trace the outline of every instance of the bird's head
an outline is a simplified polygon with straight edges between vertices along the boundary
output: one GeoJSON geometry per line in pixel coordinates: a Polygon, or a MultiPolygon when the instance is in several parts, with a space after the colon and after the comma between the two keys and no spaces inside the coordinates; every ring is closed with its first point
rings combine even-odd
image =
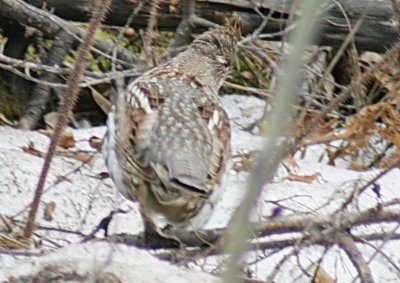
{"type": "Polygon", "coordinates": [[[240,19],[241,18],[235,17],[229,21],[227,25],[214,28],[204,33],[194,40],[192,46],[199,55],[204,56],[209,59],[211,66],[214,70],[220,84],[224,81],[229,74],[234,61],[237,49],[237,44],[242,33],[242,27],[240,19]]]}

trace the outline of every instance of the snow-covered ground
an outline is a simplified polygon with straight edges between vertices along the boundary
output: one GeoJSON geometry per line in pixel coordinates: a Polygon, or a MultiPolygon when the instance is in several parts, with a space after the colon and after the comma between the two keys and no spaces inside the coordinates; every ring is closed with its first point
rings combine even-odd
{"type": "MultiPolygon", "coordinates": [[[[110,228],[110,233],[139,233],[143,228],[137,205],[126,200],[115,190],[110,179],[101,180],[100,175],[106,171],[101,155],[89,146],[89,138],[93,136],[102,137],[105,131],[104,127],[81,130],[71,130],[78,144],[67,152],[79,151],[94,155],[93,160],[87,165],[73,158],[56,156],[52,163],[37,221],[39,226],[63,229],[38,229],[36,239],[42,239],[39,248],[32,248],[31,253],[45,252],[44,256],[7,253],[0,253],[0,282],[15,277],[36,274],[40,271],[55,269],[67,275],[75,271],[84,282],[92,280],[94,275],[104,272],[124,282],[214,282],[219,280],[209,272],[219,269],[217,257],[204,257],[183,266],[174,265],[160,260],[150,251],[104,242],[78,243],[82,238],[76,233],[66,233],[65,230],[89,234],[97,224],[113,210],[122,209],[129,213],[115,215],[110,228]],[[44,217],[44,207],[55,205],[51,220],[44,217]]],[[[310,183],[291,181],[285,178],[289,173],[282,165],[272,184],[266,186],[258,202],[254,220],[264,220],[271,215],[278,203],[283,208],[282,216],[297,214],[314,215],[326,215],[337,210],[346,198],[351,194],[355,187],[365,183],[382,171],[377,169],[361,172],[347,170],[349,162],[345,160],[336,163],[335,167],[327,165],[324,156],[324,146],[309,146],[304,156],[296,155],[297,167],[291,166],[291,173],[301,176],[319,174],[318,178],[310,183]]],[[[32,147],[45,153],[50,139],[37,132],[25,132],[5,126],[0,128],[0,214],[22,221],[26,218],[44,159],[23,151],[21,147],[32,147]]],[[[232,128],[233,164],[241,159],[236,156],[262,149],[264,139],[258,135],[257,122],[263,115],[265,104],[262,100],[252,97],[237,95],[230,95],[221,98],[231,120],[232,128]]],[[[248,172],[231,169],[225,175],[225,189],[210,221],[205,228],[225,227],[244,194],[248,172]]],[[[300,265],[311,273],[324,251],[323,247],[312,246],[298,250],[297,256],[288,257],[278,272],[274,282],[310,282],[310,278],[303,274],[300,265]]],[[[394,169],[378,181],[382,198],[378,198],[372,190],[366,190],[350,208],[355,211],[374,206],[378,203],[397,198],[400,185],[400,169],[394,169]]],[[[357,273],[345,254],[336,247],[332,247],[319,265],[337,282],[351,282],[357,273]]],[[[400,282],[400,273],[381,253],[371,257],[375,252],[371,246],[359,245],[367,262],[371,258],[370,266],[376,282],[400,282]]],[[[283,250],[267,257],[268,252],[249,253],[248,262],[254,261],[249,271],[258,279],[265,280],[289,250],[283,250]]],[[[395,265],[400,266],[400,244],[394,240],[384,244],[381,249],[395,265]]],[[[393,225],[378,227],[377,231],[393,231],[393,225]]],[[[0,219],[0,232],[6,230],[0,219]]],[[[20,233],[16,225],[14,233],[20,233]]]]}

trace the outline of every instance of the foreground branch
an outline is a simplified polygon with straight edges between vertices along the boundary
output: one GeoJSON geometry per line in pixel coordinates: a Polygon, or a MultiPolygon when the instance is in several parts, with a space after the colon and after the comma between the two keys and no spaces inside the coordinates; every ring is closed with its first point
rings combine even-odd
{"type": "Polygon", "coordinates": [[[344,234],[339,234],[338,239],[339,245],[346,253],[356,269],[361,279],[361,282],[366,283],[373,283],[374,281],[372,277],[371,271],[363,257],[360,251],[355,244],[352,238],[348,235],[343,233],[344,234]]]}
{"type": "Polygon", "coordinates": [[[74,69],[68,79],[68,89],[64,95],[62,104],[60,106],[58,118],[52,138],[46,156],[35,193],[31,208],[29,214],[27,224],[24,231],[24,235],[26,238],[30,238],[34,228],[34,224],[39,204],[43,191],[44,186],[51,162],[62,131],[68,123],[69,118],[78,96],[79,88],[80,90],[79,83],[84,73],[87,57],[94,40],[95,32],[101,22],[104,18],[111,4],[112,0],[105,0],[103,4],[101,0],[97,0],[96,4],[93,11],[88,31],[85,35],[84,39],[78,50],[77,59],[74,69]]]}
{"type": "MultiPolygon", "coordinates": [[[[362,225],[371,225],[379,223],[387,223],[392,222],[396,223],[400,221],[400,208],[396,208],[390,207],[392,203],[385,204],[389,207],[377,206],[360,212],[345,212],[337,216],[328,215],[326,216],[299,216],[287,217],[280,219],[271,219],[267,221],[250,224],[254,237],[252,240],[260,240],[252,246],[252,249],[286,248],[301,240],[302,245],[309,245],[313,244],[324,245],[332,245],[337,244],[336,239],[336,235],[340,234],[362,225]],[[268,237],[277,234],[281,235],[286,234],[291,234],[294,238],[287,240],[269,240],[268,237]]],[[[221,229],[190,231],[182,230],[171,232],[171,234],[187,247],[208,247],[214,245],[218,240],[225,233],[225,229],[221,229]]],[[[110,240],[136,246],[157,249],[171,246],[168,241],[155,243],[151,245],[146,244],[142,235],[131,235],[121,234],[109,237],[110,240]]],[[[380,240],[388,240],[386,233],[376,233],[355,235],[353,240],[357,242],[380,240]]],[[[388,239],[400,239],[400,234],[394,234],[388,239]]],[[[400,204],[399,200],[393,202],[400,204]]]]}

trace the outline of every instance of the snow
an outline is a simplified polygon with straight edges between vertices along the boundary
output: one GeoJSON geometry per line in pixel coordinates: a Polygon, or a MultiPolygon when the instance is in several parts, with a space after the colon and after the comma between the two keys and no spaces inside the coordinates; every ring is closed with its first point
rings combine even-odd
{"type": "Polygon", "coordinates": [[[31,274],[35,274],[45,267],[61,267],[64,273],[72,270],[82,276],[95,276],[102,272],[106,272],[114,274],[123,282],[217,282],[216,278],[210,275],[196,271],[186,270],[173,265],[167,262],[158,260],[147,252],[134,247],[130,247],[122,245],[115,245],[104,242],[92,242],[88,243],[71,245],[67,247],[43,257],[25,260],[24,263],[16,265],[6,272],[16,277],[31,274]],[[157,272],[154,272],[155,268],[155,264],[157,264],[157,272]]]}
{"type": "MultiPolygon", "coordinates": [[[[187,265],[176,265],[158,259],[152,251],[97,240],[79,244],[82,239],[78,234],[39,229],[36,233],[42,237],[42,246],[31,251],[45,254],[38,256],[29,256],[0,253],[0,282],[12,276],[16,277],[36,274],[45,268],[60,268],[66,273],[73,270],[82,277],[90,278],[101,271],[112,273],[123,282],[219,282],[217,276],[210,274],[220,269],[221,260],[215,256],[194,259],[187,265]]],[[[99,174],[106,171],[101,155],[89,146],[88,140],[91,136],[104,137],[105,127],[80,130],[71,130],[78,145],[66,151],[83,151],[94,155],[93,162],[85,165],[73,158],[56,156],[52,162],[37,220],[38,225],[89,234],[99,222],[113,210],[122,209],[128,213],[114,215],[109,233],[125,233],[136,234],[142,231],[143,227],[137,205],[124,199],[114,188],[111,179],[99,179],[99,174]],[[44,204],[54,202],[56,206],[50,221],[43,219],[44,204]]],[[[305,156],[296,155],[297,168],[290,167],[293,174],[304,175],[321,174],[311,184],[286,180],[288,172],[282,165],[275,177],[274,182],[266,186],[258,202],[253,220],[264,220],[271,215],[278,202],[283,209],[281,217],[299,214],[314,215],[327,215],[338,210],[343,201],[351,194],[355,186],[362,185],[382,171],[377,169],[361,172],[348,170],[349,161],[341,160],[334,166],[326,165],[326,158],[319,160],[325,149],[321,144],[306,148],[305,156]]],[[[22,221],[26,218],[44,159],[25,152],[20,148],[33,142],[33,147],[43,152],[47,151],[49,138],[37,132],[26,132],[4,126],[0,130],[0,214],[22,221]]],[[[239,160],[238,155],[262,149],[265,139],[259,136],[258,121],[264,116],[265,102],[258,98],[240,95],[227,95],[222,97],[222,102],[231,120],[232,134],[232,164],[239,160]]],[[[248,172],[229,169],[224,176],[224,191],[211,219],[204,228],[225,227],[245,193],[248,172]]],[[[274,280],[278,282],[310,282],[310,277],[305,276],[299,266],[310,271],[324,253],[324,248],[318,245],[299,249],[297,256],[292,256],[282,264],[274,280]]],[[[381,199],[370,189],[366,190],[348,210],[353,212],[372,207],[379,203],[397,198],[400,185],[400,169],[396,168],[377,181],[381,188],[381,199]]],[[[320,266],[338,282],[351,282],[357,273],[343,251],[334,245],[327,253],[320,266]]],[[[256,279],[265,280],[285,254],[296,252],[293,248],[287,248],[263,259],[268,252],[249,252],[246,260],[253,263],[250,271],[256,279]]],[[[370,265],[376,282],[400,282],[400,275],[380,253],[372,258],[370,265]]],[[[383,244],[382,251],[398,265],[400,261],[398,241],[390,241],[383,244]]],[[[376,252],[369,245],[358,245],[367,261],[376,252]]],[[[399,228],[392,225],[377,225],[378,229],[384,229],[389,232],[399,228]]],[[[275,235],[273,239],[282,239],[282,235],[275,235]]],[[[0,223],[0,232],[4,229],[0,223]]],[[[20,227],[14,227],[17,233],[20,227]]]]}

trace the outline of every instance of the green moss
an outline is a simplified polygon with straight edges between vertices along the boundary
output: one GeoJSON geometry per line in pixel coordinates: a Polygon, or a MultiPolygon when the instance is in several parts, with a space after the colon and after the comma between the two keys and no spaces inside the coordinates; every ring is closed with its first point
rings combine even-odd
{"type": "Polygon", "coordinates": [[[116,33],[105,29],[97,29],[96,32],[96,36],[113,41],[115,41],[116,37],[116,33]]]}
{"type": "Polygon", "coordinates": [[[230,77],[230,82],[241,85],[254,87],[258,87],[259,85],[257,79],[257,78],[254,73],[252,68],[250,67],[248,62],[243,54],[238,54],[236,61],[233,68],[233,72],[231,78],[230,77]],[[246,72],[253,74],[253,78],[251,79],[247,78],[242,75],[245,71],[246,72]]]}
{"type": "Polygon", "coordinates": [[[74,64],[76,63],[76,61],[74,57],[71,55],[69,54],[65,56],[64,60],[69,63],[74,64]]]}
{"type": "Polygon", "coordinates": [[[33,45],[29,45],[26,51],[25,56],[26,59],[31,59],[35,57],[37,53],[36,49],[33,45]]]}

